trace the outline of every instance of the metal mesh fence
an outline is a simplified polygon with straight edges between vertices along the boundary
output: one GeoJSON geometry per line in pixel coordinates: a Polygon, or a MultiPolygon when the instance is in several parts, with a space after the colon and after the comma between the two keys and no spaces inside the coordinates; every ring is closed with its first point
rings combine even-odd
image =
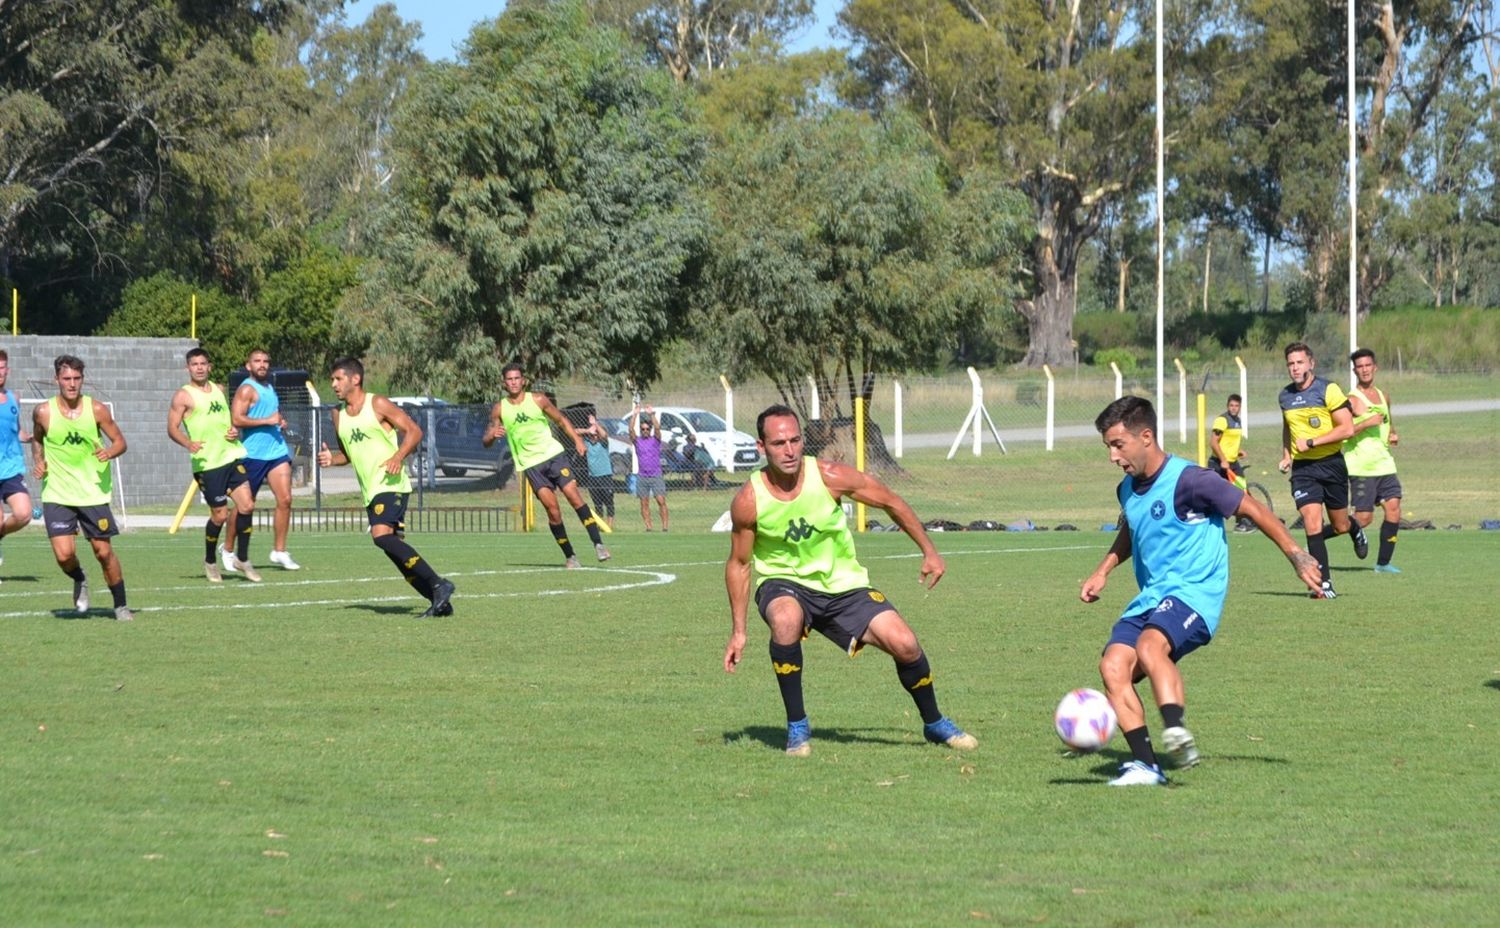
{"type": "MultiPolygon", "coordinates": [[[[1005,513],[1017,486],[985,478],[991,458],[1023,450],[1027,455],[1097,448],[1096,415],[1120,393],[1156,398],[1154,373],[1126,377],[1083,367],[1054,374],[1012,372],[871,378],[866,409],[866,466],[904,494],[920,485],[925,508],[949,504],[960,513],[1005,513]]],[[[855,462],[854,406],[847,387],[819,391],[806,381],[790,396],[767,384],[725,385],[705,376],[702,381],[655,389],[640,400],[661,418],[664,474],[672,491],[717,490],[712,503],[722,509],[724,492],[760,463],[754,446],[755,418],[768,405],[786,402],[803,414],[809,452],[832,459],[855,462]]],[[[480,439],[489,423],[490,404],[462,405],[433,400],[403,400],[403,408],[424,428],[424,443],[408,462],[414,481],[412,511],[449,510],[422,522],[436,530],[506,530],[521,524],[515,511],[525,502],[504,440],[485,450],[480,439]],[[483,506],[442,492],[456,484],[488,491],[483,506]],[[460,514],[464,507],[486,514],[460,514]]],[[[1160,434],[1168,451],[1196,458],[1200,431],[1196,396],[1205,394],[1205,425],[1223,410],[1229,393],[1242,394],[1245,437],[1261,463],[1275,460],[1282,424],[1276,398],[1286,379],[1281,371],[1207,371],[1186,369],[1164,379],[1160,434]]],[[[610,479],[614,492],[629,495],[637,466],[627,434],[634,401],[587,384],[539,384],[579,427],[597,420],[609,434],[610,479]]],[[[347,507],[357,487],[349,468],[317,469],[313,458],[323,441],[335,447],[329,406],[284,406],[298,481],[309,483],[312,509],[347,507]]],[[[1408,412],[1426,404],[1439,412],[1467,402],[1484,409],[1500,409],[1500,388],[1483,373],[1381,375],[1408,412]]],[[[570,461],[580,475],[590,474],[585,459],[570,461]]]]}

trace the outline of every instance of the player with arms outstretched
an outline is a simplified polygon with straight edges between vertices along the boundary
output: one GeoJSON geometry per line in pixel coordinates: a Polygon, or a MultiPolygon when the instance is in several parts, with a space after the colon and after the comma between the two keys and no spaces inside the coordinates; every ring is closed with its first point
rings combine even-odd
{"type": "Polygon", "coordinates": [[[923,555],[920,578],[928,589],[938,584],[946,565],[908,504],[876,478],[846,466],[805,455],[800,421],[792,409],[777,404],[762,412],[757,421],[758,445],[768,464],[750,477],[731,503],[731,550],[726,565],[726,583],[731,613],[731,633],[723,658],[723,669],[733,674],[743,658],[753,565],[758,580],[754,599],[770,631],[770,654],[788,720],[787,755],[810,756],[810,724],[803,702],[801,641],[810,630],[819,632],[853,657],[868,643],[892,656],[899,682],[916,704],[927,740],[961,750],[977,748],[977,741],[940,712],[934,690],[932,669],[917,637],[883,593],[869,586],[867,571],[859,564],[841,500],[843,496],[882,509],[917,544],[923,555]]]}

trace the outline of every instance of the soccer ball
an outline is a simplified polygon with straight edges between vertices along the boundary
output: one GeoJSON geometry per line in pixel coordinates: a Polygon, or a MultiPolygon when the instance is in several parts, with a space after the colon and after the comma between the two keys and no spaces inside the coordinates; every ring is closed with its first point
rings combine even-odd
{"type": "Polygon", "coordinates": [[[1106,696],[1097,690],[1083,688],[1071,691],[1064,696],[1057,707],[1054,718],[1056,732],[1062,741],[1071,749],[1078,752],[1092,752],[1101,749],[1112,737],[1116,727],[1116,715],[1106,696]]]}

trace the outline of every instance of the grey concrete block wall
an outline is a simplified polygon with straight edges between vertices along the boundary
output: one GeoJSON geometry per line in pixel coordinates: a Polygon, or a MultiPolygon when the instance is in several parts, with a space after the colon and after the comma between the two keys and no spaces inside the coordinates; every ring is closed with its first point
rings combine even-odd
{"type": "MultiPolygon", "coordinates": [[[[9,353],[8,386],[29,411],[32,402],[57,395],[53,361],[60,354],[72,354],[85,361],[85,392],[99,400],[112,403],[113,414],[128,444],[128,452],[119,459],[115,506],[123,506],[127,517],[132,506],[179,502],[191,478],[188,454],[167,437],[165,428],[168,409],[175,390],[187,381],[185,353],[198,343],[190,339],[24,336],[0,336],[0,347],[9,353]]],[[[222,382],[240,362],[215,360],[214,380],[222,382]]],[[[28,482],[36,493],[36,481],[28,476],[28,482]]]]}

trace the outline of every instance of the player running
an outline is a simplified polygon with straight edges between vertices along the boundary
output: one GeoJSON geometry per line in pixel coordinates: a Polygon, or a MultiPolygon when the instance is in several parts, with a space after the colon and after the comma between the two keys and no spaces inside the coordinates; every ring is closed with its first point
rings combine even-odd
{"type": "Polygon", "coordinates": [[[249,562],[248,552],[254,507],[247,470],[243,462],[246,452],[238,430],[232,424],[229,402],[221,388],[209,379],[212,367],[208,352],[199,346],[188,351],[186,357],[189,382],[176,392],[169,408],[167,432],[171,440],[188,450],[194,477],[210,510],[210,515],[205,527],[205,575],[211,583],[223,582],[216,550],[232,499],[237,516],[234,566],[249,581],[260,582],[261,576],[249,562]]]}
{"type": "Polygon", "coordinates": [[[552,434],[551,425],[556,424],[574,444],[579,459],[586,459],[586,448],[583,439],[545,394],[528,392],[521,365],[509,362],[502,370],[502,382],[506,396],[492,407],[490,426],[481,439],[487,449],[499,438],[506,438],[517,468],[522,470],[547,514],[549,528],[565,556],[565,568],[574,569],[581,566],[567,534],[557,497],[560,490],[585,527],[600,562],[610,559],[611,554],[603,543],[595,515],[584,503],[563,446],[552,434]]]}
{"type": "Polygon", "coordinates": [[[55,358],[54,366],[58,395],[37,406],[33,412],[34,474],[42,483],[43,518],[58,567],[74,581],[73,602],[78,613],[87,613],[91,604],[87,579],[77,556],[75,536],[81,530],[90,543],[112,596],[115,619],[129,622],[134,616],[127,604],[123,571],[110,541],[119,531],[111,510],[112,478],[109,461],[124,454],[128,447],[108,407],[83,393],[84,361],[66,353],[55,358]]]}
{"type": "Polygon", "coordinates": [[[409,584],[431,602],[421,617],[453,615],[450,599],[455,591],[454,583],[440,577],[418,552],[404,541],[404,516],[412,487],[403,462],[421,443],[423,433],[416,423],[386,397],[366,392],[363,387],[364,366],[356,358],[337,359],[332,368],[332,389],[344,406],[331,414],[341,451],[333,453],[325,443],[318,454],[319,467],[351,464],[359,482],[367,512],[372,542],[385,553],[409,584]],[[394,434],[399,432],[401,436],[399,445],[394,434]]]}

